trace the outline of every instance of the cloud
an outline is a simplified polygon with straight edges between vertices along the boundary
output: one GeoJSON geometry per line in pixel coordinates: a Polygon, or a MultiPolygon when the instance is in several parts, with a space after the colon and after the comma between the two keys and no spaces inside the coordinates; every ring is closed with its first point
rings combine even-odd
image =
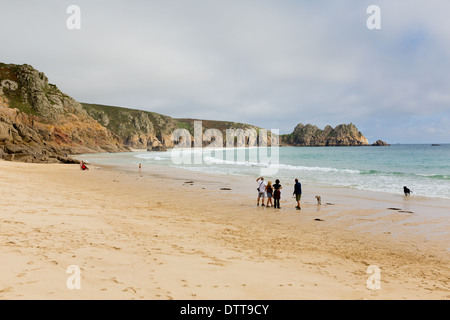
{"type": "Polygon", "coordinates": [[[80,101],[141,108],[177,117],[206,118],[240,121],[289,132],[300,122],[321,126],[352,122],[376,139],[391,131],[390,141],[413,142],[418,136],[403,135],[386,127],[397,119],[407,119],[417,124],[422,134],[430,139],[450,133],[444,123],[430,120],[436,115],[449,118],[449,84],[450,24],[447,14],[450,8],[448,1],[436,0],[431,3],[417,0],[377,1],[381,9],[382,29],[370,31],[366,27],[366,8],[373,3],[369,1],[254,1],[208,1],[204,0],[182,1],[78,1],[82,16],[82,30],[69,31],[65,25],[67,1],[34,2],[22,0],[2,4],[3,17],[0,26],[10,32],[0,34],[3,62],[28,63],[41,70],[65,92],[80,101]],[[426,129],[431,124],[436,126],[436,133],[426,129]]]}

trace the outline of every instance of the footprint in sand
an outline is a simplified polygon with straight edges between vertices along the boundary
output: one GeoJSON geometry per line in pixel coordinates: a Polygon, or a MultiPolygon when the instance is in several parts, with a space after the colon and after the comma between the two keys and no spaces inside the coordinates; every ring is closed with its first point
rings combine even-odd
{"type": "Polygon", "coordinates": [[[12,287],[7,287],[3,289],[0,289],[0,293],[6,293],[11,291],[12,289],[12,287]]]}
{"type": "Polygon", "coordinates": [[[117,284],[123,284],[123,282],[118,281],[116,277],[114,277],[110,279],[111,281],[117,284]]]}
{"type": "Polygon", "coordinates": [[[24,211],[23,212],[23,213],[30,214],[37,213],[37,211],[35,210],[26,210],[24,211]]]}
{"type": "Polygon", "coordinates": [[[136,294],[137,292],[135,288],[131,287],[126,287],[128,288],[123,289],[123,292],[128,292],[130,291],[136,294]]]}

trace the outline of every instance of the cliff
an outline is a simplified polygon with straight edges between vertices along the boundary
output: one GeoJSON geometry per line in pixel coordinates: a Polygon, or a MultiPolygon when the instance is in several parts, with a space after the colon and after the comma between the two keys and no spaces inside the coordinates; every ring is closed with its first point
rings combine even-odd
{"type": "MultiPolygon", "coordinates": [[[[194,141],[194,121],[202,121],[202,131],[210,129],[217,129],[222,133],[224,146],[226,143],[226,129],[254,129],[256,133],[260,128],[250,125],[242,123],[223,121],[188,119],[178,119],[152,112],[145,111],[112,106],[99,105],[86,103],[81,103],[88,114],[119,137],[123,144],[128,147],[137,149],[158,150],[164,150],[174,146],[174,141],[172,141],[172,134],[175,129],[186,129],[191,134],[192,144],[194,141]]],[[[204,146],[209,144],[209,142],[201,142],[204,146]]]]}
{"type": "Polygon", "coordinates": [[[175,144],[171,141],[173,131],[178,128],[178,122],[171,117],[152,112],[126,108],[94,104],[82,103],[83,107],[90,116],[119,137],[120,141],[129,148],[144,149],[162,146],[166,147],[171,147],[175,144]]]}
{"type": "Polygon", "coordinates": [[[117,152],[126,150],[118,137],[87,114],[80,103],[63,93],[54,85],[49,83],[45,74],[36,70],[28,65],[11,65],[0,63],[0,158],[11,160],[18,160],[28,162],[76,162],[66,157],[67,154],[94,152],[117,152]]]}
{"type": "MultiPolygon", "coordinates": [[[[77,162],[67,157],[69,154],[128,151],[132,148],[152,150],[165,150],[175,145],[171,135],[175,129],[187,129],[194,139],[194,121],[202,121],[202,130],[217,129],[222,133],[224,146],[226,145],[227,129],[238,129],[249,130],[254,133],[241,142],[234,138],[233,143],[238,142],[253,145],[257,144],[261,128],[243,123],[222,121],[187,119],[178,119],[152,112],[125,108],[85,103],[81,104],[59,90],[56,85],[50,84],[45,74],[36,70],[28,65],[16,65],[0,63],[0,159],[47,163],[58,162],[77,162]]],[[[315,126],[299,124],[291,134],[280,136],[280,145],[305,146],[343,146],[368,145],[368,141],[353,124],[340,125],[335,128],[328,126],[323,130],[315,126]]],[[[202,146],[209,145],[210,141],[201,141],[202,146]]],[[[272,140],[269,133],[268,146],[272,140]]]]}
{"type": "MultiPolygon", "coordinates": [[[[239,142],[239,146],[248,145],[254,146],[259,144],[259,136],[261,128],[253,125],[243,123],[226,121],[207,120],[189,119],[177,119],[178,124],[179,128],[183,128],[188,130],[193,138],[192,137],[192,142],[194,145],[194,121],[201,121],[203,133],[207,130],[212,129],[218,130],[222,134],[223,144],[224,148],[227,144],[232,144],[237,146],[239,142]],[[240,141],[239,138],[232,136],[227,136],[227,130],[242,130],[245,136],[248,132],[248,136],[242,137],[240,141]]],[[[202,141],[201,145],[206,146],[211,145],[214,140],[212,141],[202,141]]],[[[270,133],[267,133],[268,137],[267,142],[270,146],[270,133]]]]}
{"type": "Polygon", "coordinates": [[[364,146],[369,145],[368,141],[356,127],[354,124],[342,124],[335,127],[327,126],[322,130],[315,126],[310,124],[304,125],[300,123],[294,129],[293,133],[286,135],[282,135],[280,140],[283,145],[300,146],[364,146]]]}

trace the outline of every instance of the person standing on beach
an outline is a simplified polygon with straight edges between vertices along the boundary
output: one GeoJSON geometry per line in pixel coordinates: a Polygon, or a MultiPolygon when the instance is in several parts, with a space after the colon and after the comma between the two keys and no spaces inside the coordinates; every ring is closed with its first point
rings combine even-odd
{"type": "Polygon", "coordinates": [[[273,184],[274,194],[274,208],[277,209],[277,208],[280,209],[280,205],[281,193],[282,186],[280,185],[280,181],[277,179],[275,182],[274,186],[273,184]]]}
{"type": "Polygon", "coordinates": [[[268,181],[268,183],[266,187],[267,199],[268,197],[266,206],[269,207],[269,203],[270,203],[270,207],[274,206],[273,205],[272,199],[273,191],[272,182],[270,181],[268,181]]]}
{"type": "Polygon", "coordinates": [[[258,184],[258,189],[257,187],[258,195],[257,202],[257,206],[259,206],[259,203],[261,197],[262,199],[262,206],[265,206],[264,202],[265,196],[266,182],[265,182],[263,177],[259,177],[256,181],[258,184]],[[261,183],[260,181],[261,179],[261,183]]]}
{"type": "Polygon", "coordinates": [[[302,188],[301,183],[297,180],[299,179],[295,179],[294,190],[293,195],[295,195],[297,203],[296,209],[299,210],[301,210],[300,204],[302,192],[302,188]]]}

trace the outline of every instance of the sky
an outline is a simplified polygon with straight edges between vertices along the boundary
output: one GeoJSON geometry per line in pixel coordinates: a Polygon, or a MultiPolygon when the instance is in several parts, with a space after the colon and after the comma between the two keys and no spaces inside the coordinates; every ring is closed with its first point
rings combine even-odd
{"type": "Polygon", "coordinates": [[[0,62],[31,65],[46,74],[50,82],[77,101],[133,108],[156,112],[178,118],[192,118],[244,122],[289,134],[298,123],[310,123],[322,127],[353,122],[371,143],[381,139],[389,143],[450,143],[450,0],[370,0],[316,0],[146,0],[110,1],[100,0],[81,1],[51,0],[0,0],[0,62]],[[380,7],[380,29],[369,29],[366,21],[373,15],[366,10],[371,4],[380,7]],[[71,4],[80,7],[80,29],[69,29],[66,22],[74,17],[66,10],[71,4]]]}

